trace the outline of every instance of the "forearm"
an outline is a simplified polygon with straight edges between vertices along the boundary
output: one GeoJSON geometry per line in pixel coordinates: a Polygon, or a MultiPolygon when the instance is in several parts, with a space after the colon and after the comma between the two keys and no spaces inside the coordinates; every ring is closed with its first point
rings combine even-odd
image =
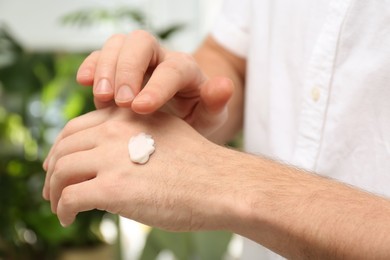
{"type": "Polygon", "coordinates": [[[224,49],[210,37],[208,37],[199,49],[194,54],[195,59],[206,75],[210,77],[221,76],[229,78],[234,82],[235,88],[233,96],[229,102],[228,106],[229,112],[229,117],[226,123],[210,136],[208,136],[209,139],[217,143],[225,143],[233,138],[242,127],[243,100],[245,69],[245,60],[236,56],[224,49]]]}
{"type": "Polygon", "coordinates": [[[183,121],[173,116],[159,112],[147,116],[135,114],[129,109],[109,108],[91,112],[71,121],[61,133],[49,154],[44,191],[45,199],[50,199],[52,208],[64,225],[70,225],[78,213],[96,208],[121,215],[156,227],[179,231],[224,229],[243,235],[289,258],[308,259],[390,259],[390,201],[321,177],[259,157],[231,150],[209,142],[183,121]],[[156,150],[149,162],[141,166],[129,162],[127,144],[129,138],[140,132],[148,132],[156,142],[156,150]]]}
{"type": "Polygon", "coordinates": [[[232,151],[230,151],[221,170],[227,172],[233,172],[237,179],[236,186],[232,187],[232,193],[240,196],[232,206],[233,218],[230,229],[234,232],[249,238],[291,259],[390,259],[390,201],[328,179],[261,158],[232,151]],[[232,162],[236,165],[229,165],[225,162],[232,162]]]}

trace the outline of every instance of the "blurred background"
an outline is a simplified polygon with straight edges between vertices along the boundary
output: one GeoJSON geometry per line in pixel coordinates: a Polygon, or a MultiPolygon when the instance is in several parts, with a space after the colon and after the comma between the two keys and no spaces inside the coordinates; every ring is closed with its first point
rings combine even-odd
{"type": "Polygon", "coordinates": [[[170,233],[155,229],[99,211],[92,211],[79,214],[75,223],[66,229],[61,227],[55,215],[51,213],[49,204],[42,199],[41,192],[45,174],[40,166],[56,136],[68,120],[94,109],[91,89],[79,86],[74,79],[79,65],[91,50],[99,49],[109,36],[115,33],[127,33],[135,29],[145,29],[155,34],[168,48],[191,52],[205,36],[212,24],[221,4],[221,0],[113,0],[109,1],[95,0],[0,0],[0,259],[198,259],[235,259],[240,253],[240,240],[227,232],[170,233]]]}

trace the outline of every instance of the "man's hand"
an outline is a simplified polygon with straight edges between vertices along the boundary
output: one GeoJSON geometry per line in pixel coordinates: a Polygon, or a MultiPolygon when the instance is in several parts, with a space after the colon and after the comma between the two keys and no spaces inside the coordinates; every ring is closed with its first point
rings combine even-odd
{"type": "Polygon", "coordinates": [[[210,162],[211,157],[216,158],[220,165],[224,159],[218,157],[220,147],[208,141],[182,120],[161,112],[150,115],[138,115],[128,109],[112,107],[91,112],[69,122],[60,135],[49,154],[47,173],[43,193],[44,198],[49,199],[53,212],[57,213],[62,224],[66,226],[72,223],[77,213],[95,208],[118,214],[148,224],[171,230],[183,230],[224,228],[227,210],[224,205],[227,200],[234,200],[226,191],[230,189],[224,183],[230,176],[223,173],[219,176],[213,175],[211,170],[213,166],[210,162]],[[141,132],[145,132],[153,137],[156,143],[156,150],[146,165],[139,165],[132,163],[129,157],[127,146],[129,138],[141,132]]]}
{"type": "Polygon", "coordinates": [[[197,63],[191,55],[177,52],[171,52],[162,48],[154,37],[145,31],[135,31],[127,35],[120,34],[112,36],[100,51],[95,51],[87,57],[79,69],[77,77],[78,82],[83,85],[93,85],[93,91],[97,108],[102,108],[114,104],[113,99],[119,107],[129,107],[138,114],[149,114],[159,109],[179,117],[185,120],[203,135],[209,135],[224,123],[227,118],[227,104],[233,93],[233,82],[225,77],[215,77],[210,79],[202,72],[197,63]]]}
{"type": "Polygon", "coordinates": [[[64,226],[71,224],[78,213],[96,208],[120,215],[159,228],[178,231],[223,229],[231,231],[249,238],[290,259],[389,259],[390,201],[337,182],[259,157],[237,152],[211,143],[182,120],[161,112],[141,117],[128,109],[118,108],[109,108],[95,111],[73,120],[65,127],[49,155],[49,166],[44,188],[44,197],[50,200],[52,208],[64,226]],[[128,139],[141,131],[151,134],[156,142],[156,150],[146,165],[138,165],[131,162],[127,149],[128,139]]]}

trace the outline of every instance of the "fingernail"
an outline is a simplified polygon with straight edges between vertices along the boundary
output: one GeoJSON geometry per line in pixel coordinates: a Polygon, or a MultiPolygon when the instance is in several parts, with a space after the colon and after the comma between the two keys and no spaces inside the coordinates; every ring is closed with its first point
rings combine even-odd
{"type": "Polygon", "coordinates": [[[60,220],[60,223],[62,227],[66,227],[68,225],[66,225],[62,222],[60,220]]]}
{"type": "Polygon", "coordinates": [[[134,94],[131,88],[128,85],[124,85],[120,87],[118,91],[115,100],[121,102],[129,102],[133,100],[134,98],[134,94]]]}
{"type": "Polygon", "coordinates": [[[110,83],[107,79],[101,79],[98,83],[95,88],[95,93],[98,94],[107,94],[112,93],[113,90],[110,83]]]}

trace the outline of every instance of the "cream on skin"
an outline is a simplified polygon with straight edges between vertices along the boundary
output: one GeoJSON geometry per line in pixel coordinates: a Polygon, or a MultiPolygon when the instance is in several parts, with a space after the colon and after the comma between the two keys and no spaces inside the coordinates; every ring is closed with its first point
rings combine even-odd
{"type": "Polygon", "coordinates": [[[155,151],[154,143],[155,143],[153,138],[151,136],[144,133],[140,133],[130,138],[128,145],[128,149],[131,161],[135,163],[142,164],[143,164],[147,163],[149,159],[151,154],[155,151]]]}

